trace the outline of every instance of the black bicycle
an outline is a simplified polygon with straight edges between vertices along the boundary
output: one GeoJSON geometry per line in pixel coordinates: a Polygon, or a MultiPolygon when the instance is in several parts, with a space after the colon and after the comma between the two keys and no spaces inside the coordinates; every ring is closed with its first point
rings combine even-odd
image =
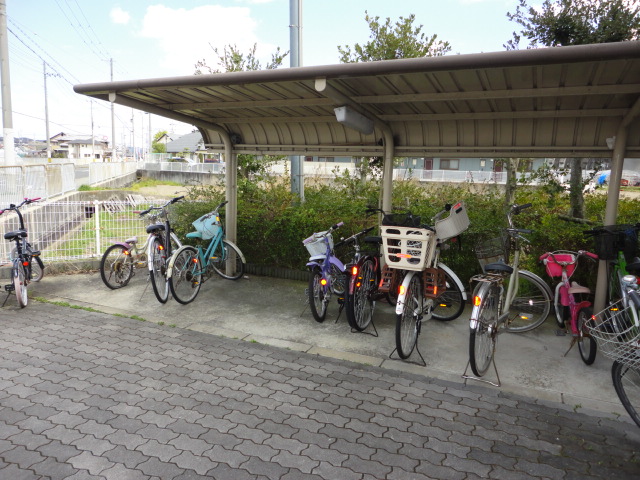
{"type": "Polygon", "coordinates": [[[28,303],[28,286],[31,281],[40,281],[44,274],[44,265],[40,257],[40,251],[34,250],[31,245],[27,240],[28,234],[24,224],[24,220],[20,208],[24,206],[40,200],[40,198],[29,199],[25,198],[23,202],[18,205],[12,204],[7,208],[0,211],[0,216],[8,211],[16,211],[19,221],[19,226],[18,230],[11,231],[4,234],[4,238],[9,241],[16,243],[10,254],[12,264],[11,273],[12,283],[4,286],[7,293],[15,292],[19,306],[22,308],[26,307],[28,303]]]}

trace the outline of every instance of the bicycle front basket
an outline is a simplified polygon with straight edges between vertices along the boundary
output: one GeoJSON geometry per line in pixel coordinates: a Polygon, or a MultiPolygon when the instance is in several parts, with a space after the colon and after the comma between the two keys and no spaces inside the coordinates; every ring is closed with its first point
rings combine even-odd
{"type": "Polygon", "coordinates": [[[609,306],[586,322],[590,335],[595,339],[598,345],[598,350],[611,359],[632,367],[640,367],[640,327],[637,323],[638,313],[632,303],[627,307],[622,300],[609,306]]]}
{"type": "Polygon", "coordinates": [[[209,213],[204,215],[192,223],[192,224],[201,235],[203,240],[208,240],[214,237],[218,232],[221,228],[220,218],[214,213],[209,213]]]}

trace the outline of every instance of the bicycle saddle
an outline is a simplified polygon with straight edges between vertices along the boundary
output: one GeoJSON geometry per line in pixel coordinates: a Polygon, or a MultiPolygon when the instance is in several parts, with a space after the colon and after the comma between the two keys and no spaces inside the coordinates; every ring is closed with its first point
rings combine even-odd
{"type": "Polygon", "coordinates": [[[490,272],[504,274],[510,274],[514,271],[512,267],[508,265],[503,262],[499,261],[499,262],[490,263],[485,265],[484,268],[484,272],[490,272]]]}
{"type": "Polygon", "coordinates": [[[571,287],[568,290],[570,294],[577,294],[581,293],[588,294],[592,291],[587,287],[585,287],[580,285],[576,282],[575,281],[571,283],[571,287]]]}
{"type": "Polygon", "coordinates": [[[366,243],[377,244],[379,245],[382,244],[382,237],[380,236],[368,236],[364,238],[364,242],[366,243]]]}
{"type": "Polygon", "coordinates": [[[158,230],[163,230],[165,229],[165,225],[161,223],[157,223],[159,224],[153,224],[146,227],[146,231],[147,233],[151,233],[158,230]]]}
{"type": "Polygon", "coordinates": [[[640,258],[636,257],[633,260],[626,265],[626,268],[628,272],[634,274],[638,274],[640,271],[640,258]]]}
{"type": "Polygon", "coordinates": [[[22,237],[23,238],[28,236],[26,230],[17,230],[19,231],[14,231],[8,232],[4,234],[4,238],[7,240],[12,240],[17,237],[18,238],[22,237]]]}

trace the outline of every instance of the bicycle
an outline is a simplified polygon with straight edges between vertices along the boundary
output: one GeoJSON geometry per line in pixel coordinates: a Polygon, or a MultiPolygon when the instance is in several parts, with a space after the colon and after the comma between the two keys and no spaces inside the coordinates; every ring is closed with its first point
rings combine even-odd
{"type": "MultiPolygon", "coordinates": [[[[446,272],[457,286],[461,286],[461,282],[451,270],[447,271],[439,261],[440,251],[445,241],[459,235],[469,227],[469,219],[464,205],[461,201],[453,206],[447,205],[432,218],[433,226],[410,227],[382,226],[383,250],[388,267],[405,271],[402,283],[399,287],[395,310],[396,316],[396,325],[395,334],[397,354],[404,360],[410,357],[417,345],[423,321],[431,319],[438,300],[446,291],[446,272]],[[450,212],[448,218],[441,218],[446,212],[450,212]]],[[[427,364],[418,350],[423,365],[427,364]]]]}
{"type": "MultiPolygon", "coordinates": [[[[625,308],[629,306],[628,292],[623,280],[627,274],[640,274],[640,259],[636,258],[638,242],[638,231],[640,231],[640,224],[621,224],[597,227],[583,233],[594,238],[594,248],[600,259],[607,261],[607,276],[609,280],[607,295],[608,303],[612,304],[621,299],[625,308]]],[[[638,316],[635,310],[630,310],[630,314],[635,315],[634,321],[639,321],[638,316]]]]}
{"type": "Polygon", "coordinates": [[[376,251],[361,251],[359,239],[371,231],[376,227],[369,227],[342,241],[346,244],[353,243],[354,255],[351,261],[345,268],[348,277],[344,299],[344,306],[349,325],[353,330],[362,332],[371,324],[376,302],[381,296],[377,289],[381,278],[380,257],[379,250],[382,240],[379,236],[364,237],[364,242],[374,247],[376,251]]]}
{"type": "MultiPolygon", "coordinates": [[[[134,211],[141,217],[149,215],[152,222],[146,227],[147,237],[143,245],[139,245],[137,236],[130,237],[121,242],[117,242],[107,248],[102,256],[100,264],[100,272],[103,283],[110,289],[118,289],[127,285],[134,274],[136,268],[149,268],[150,248],[157,237],[162,241],[163,234],[166,230],[166,224],[157,221],[163,211],[163,207],[152,206],[144,211],[134,211]],[[159,214],[151,214],[157,210],[159,214]]],[[[170,240],[173,250],[183,245],[175,233],[170,229],[170,240]]]]}
{"type": "MultiPolygon", "coordinates": [[[[9,294],[14,291],[19,305],[22,309],[28,305],[28,286],[31,281],[40,281],[44,274],[44,265],[40,257],[40,251],[34,250],[31,245],[27,240],[28,234],[20,208],[24,206],[38,201],[40,198],[30,199],[26,198],[18,205],[12,204],[8,207],[0,211],[0,215],[12,210],[18,215],[19,222],[19,226],[18,230],[8,232],[4,234],[4,239],[16,243],[10,254],[10,258],[12,263],[11,274],[12,283],[4,286],[5,291],[9,294]]],[[[4,303],[8,300],[8,294],[4,303]]]]}
{"type": "MultiPolygon", "coordinates": [[[[540,277],[531,272],[518,269],[521,250],[521,241],[528,241],[521,235],[533,232],[528,229],[518,229],[513,226],[513,215],[518,215],[525,209],[531,207],[531,203],[520,205],[512,205],[507,212],[508,227],[505,231],[505,236],[481,243],[475,251],[484,273],[471,278],[471,282],[477,282],[472,295],[472,310],[470,320],[469,355],[469,365],[476,377],[469,377],[464,373],[462,378],[475,378],[483,376],[494,359],[497,337],[502,329],[509,332],[519,333],[531,330],[542,324],[549,315],[551,301],[553,296],[549,287],[540,277]],[[506,263],[509,259],[511,249],[514,253],[511,264],[506,263]]],[[[498,384],[487,382],[497,386],[500,385],[498,375],[498,384]]]]}
{"type": "Polygon", "coordinates": [[[310,273],[307,291],[308,300],[313,317],[318,322],[324,322],[329,302],[333,293],[340,298],[345,294],[346,287],[345,266],[334,253],[334,245],[332,232],[344,225],[342,221],[324,231],[318,232],[305,239],[303,243],[310,255],[309,261],[306,265],[309,269],[310,273]]]}
{"type": "Polygon", "coordinates": [[[192,223],[197,231],[186,234],[186,238],[193,239],[200,242],[197,247],[186,245],[179,248],[171,257],[169,261],[167,276],[170,290],[176,301],[182,304],[187,304],[193,301],[198,294],[203,283],[211,277],[214,272],[225,279],[236,280],[244,276],[245,264],[245,259],[240,249],[232,242],[226,239],[218,211],[229,202],[224,200],[212,211],[202,216],[192,223]],[[210,240],[206,249],[202,248],[201,241],[210,240]]]}
{"type": "Polygon", "coordinates": [[[627,305],[623,299],[610,304],[601,312],[593,316],[587,323],[587,327],[592,337],[596,339],[600,351],[607,357],[613,360],[611,371],[612,381],[616,392],[622,404],[634,422],[640,427],[640,323],[638,319],[638,311],[640,307],[640,295],[636,275],[626,275],[623,279],[622,287],[626,290],[627,305]]]}
{"type": "Polygon", "coordinates": [[[591,293],[590,288],[581,286],[575,282],[570,282],[571,277],[575,271],[580,257],[585,256],[594,260],[598,259],[598,255],[582,250],[577,252],[561,250],[552,252],[547,252],[540,256],[547,273],[552,279],[560,277],[560,281],[555,288],[554,307],[557,322],[560,327],[570,331],[572,338],[569,348],[564,355],[565,357],[577,342],[582,361],[587,365],[591,365],[595,360],[597,352],[597,344],[595,340],[589,333],[586,327],[586,322],[593,316],[592,303],[587,300],[577,301],[575,295],[582,294],[587,295],[591,293]],[[568,330],[566,327],[566,319],[570,319],[568,330]]]}

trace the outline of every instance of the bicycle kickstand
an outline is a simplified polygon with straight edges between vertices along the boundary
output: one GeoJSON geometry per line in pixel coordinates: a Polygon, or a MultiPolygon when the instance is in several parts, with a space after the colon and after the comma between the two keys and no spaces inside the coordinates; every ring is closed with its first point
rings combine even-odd
{"type": "Polygon", "coordinates": [[[495,362],[495,356],[492,360],[492,362],[497,379],[497,383],[481,378],[471,375],[467,375],[467,372],[470,366],[470,362],[468,361],[464,372],[462,376],[465,380],[465,386],[468,379],[474,380],[489,384],[497,387],[501,387],[501,383],[495,362]]]}

